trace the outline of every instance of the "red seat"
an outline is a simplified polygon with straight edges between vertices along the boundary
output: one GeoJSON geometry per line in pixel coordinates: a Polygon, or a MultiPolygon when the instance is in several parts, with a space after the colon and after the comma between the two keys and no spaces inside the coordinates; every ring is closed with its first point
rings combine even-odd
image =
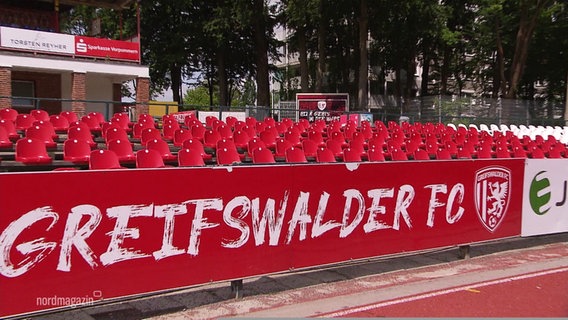
{"type": "Polygon", "coordinates": [[[527,158],[527,154],[525,150],[522,145],[517,145],[513,147],[513,157],[516,158],[527,158]]]}
{"type": "Polygon", "coordinates": [[[47,152],[47,150],[44,142],[40,140],[32,138],[23,138],[16,141],[15,157],[15,161],[21,162],[25,164],[41,164],[52,163],[52,159],[47,152]]]}
{"type": "Polygon", "coordinates": [[[199,140],[192,138],[184,141],[182,147],[185,149],[190,149],[195,151],[199,153],[205,161],[213,160],[212,159],[212,155],[208,153],[206,153],[203,144],[199,140]]]}
{"type": "Polygon", "coordinates": [[[165,141],[161,139],[153,139],[149,141],[148,141],[145,148],[153,150],[160,152],[159,153],[165,161],[172,160],[177,160],[177,156],[171,153],[171,151],[168,143],[165,141]]]}
{"type": "Polygon", "coordinates": [[[13,147],[13,143],[8,133],[4,127],[2,126],[0,126],[0,148],[3,149],[11,148],[13,147]]]}
{"type": "Polygon", "coordinates": [[[4,119],[0,119],[0,127],[3,127],[6,131],[8,135],[11,140],[16,140],[20,138],[21,137],[19,133],[18,133],[14,123],[10,120],[4,119]]]}
{"type": "Polygon", "coordinates": [[[236,149],[226,148],[223,148],[216,150],[216,156],[217,164],[220,165],[229,165],[242,163],[239,155],[236,149]]]}
{"type": "Polygon", "coordinates": [[[291,163],[307,163],[308,161],[305,155],[303,150],[301,148],[293,147],[289,147],[285,152],[285,158],[286,162],[291,163]]]}
{"type": "Polygon", "coordinates": [[[18,114],[19,114],[17,110],[12,108],[1,108],[0,111],[0,119],[4,119],[9,120],[13,122],[15,122],[16,119],[18,114]]]}
{"type": "Polygon", "coordinates": [[[91,112],[86,115],[94,118],[98,121],[99,125],[100,125],[105,122],[106,122],[105,116],[100,112],[91,112]]]}
{"type": "Polygon", "coordinates": [[[544,159],[545,157],[544,151],[539,147],[538,146],[534,146],[534,147],[530,149],[530,154],[531,158],[538,159],[544,159]]]}
{"type": "Polygon", "coordinates": [[[185,129],[179,128],[181,129],[178,129],[174,132],[173,145],[177,147],[181,147],[182,146],[184,141],[193,137],[190,129],[185,129]]]}
{"type": "Polygon", "coordinates": [[[313,141],[319,146],[317,147],[325,146],[326,144],[326,142],[324,140],[321,132],[313,130],[312,130],[308,132],[308,139],[313,141]]]}
{"type": "Polygon", "coordinates": [[[91,152],[89,159],[89,169],[93,170],[100,169],[120,169],[125,168],[121,166],[121,165],[118,157],[116,153],[110,150],[97,149],[91,152]]]}
{"type": "Polygon", "coordinates": [[[414,160],[430,160],[430,157],[427,151],[423,149],[418,149],[414,151],[414,160]]]}
{"type": "Polygon", "coordinates": [[[300,132],[297,128],[289,128],[284,134],[284,138],[290,142],[293,146],[300,147],[302,144],[302,138],[300,132]]]}
{"type": "Polygon", "coordinates": [[[50,120],[50,116],[48,112],[44,110],[40,109],[35,109],[30,111],[30,115],[31,115],[37,120],[45,121],[49,121],[50,120]]]}
{"type": "Polygon", "coordinates": [[[369,160],[370,161],[376,162],[385,161],[384,153],[382,148],[370,148],[367,152],[369,160]]]}
{"type": "Polygon", "coordinates": [[[105,136],[105,140],[107,143],[112,140],[116,140],[118,139],[126,141],[129,141],[129,137],[127,132],[123,129],[117,126],[113,126],[106,130],[105,136]]]}
{"type": "Polygon", "coordinates": [[[129,115],[126,113],[120,112],[122,113],[115,113],[109,122],[117,124],[117,125],[123,129],[128,132],[132,131],[132,130],[131,126],[134,125],[130,122],[129,115]]]}
{"type": "Polygon", "coordinates": [[[140,121],[133,125],[132,132],[132,137],[136,139],[140,139],[142,131],[147,128],[155,128],[155,126],[153,122],[147,121],[140,121]]]}
{"type": "Polygon", "coordinates": [[[36,120],[32,115],[28,114],[18,114],[16,118],[15,123],[16,130],[24,131],[28,128],[31,127],[36,120]]]}
{"type": "Polygon", "coordinates": [[[198,151],[186,148],[183,148],[178,151],[177,157],[178,155],[178,165],[181,166],[205,166],[205,164],[204,160],[202,156],[198,151]]]}
{"type": "Polygon", "coordinates": [[[275,153],[275,157],[281,158],[285,158],[285,154],[287,149],[291,148],[293,145],[290,141],[284,138],[279,138],[276,140],[275,153]]]}
{"type": "Polygon", "coordinates": [[[71,139],[66,139],[63,144],[63,160],[68,161],[75,163],[88,163],[92,149],[88,141],[83,140],[71,139]]]}
{"type": "Polygon", "coordinates": [[[268,149],[274,150],[276,146],[276,139],[278,138],[278,134],[274,132],[275,131],[269,129],[265,129],[265,130],[260,132],[259,136],[260,138],[268,149]]]}
{"type": "Polygon", "coordinates": [[[50,115],[49,120],[53,126],[54,130],[59,133],[67,133],[68,130],[70,125],[68,119],[60,115],[50,115]]]}
{"type": "Polygon", "coordinates": [[[492,151],[490,145],[483,145],[483,144],[479,146],[477,150],[477,158],[480,159],[487,159],[492,158],[492,151]]]}
{"type": "Polygon", "coordinates": [[[194,125],[192,125],[190,129],[192,134],[192,136],[193,138],[198,140],[203,141],[206,130],[207,130],[206,127],[197,120],[196,120],[194,125]]]}
{"type": "Polygon", "coordinates": [[[83,140],[87,141],[91,146],[92,147],[96,147],[97,143],[93,140],[93,137],[90,131],[90,129],[83,124],[79,124],[81,125],[74,126],[69,128],[68,133],[68,139],[72,139],[83,140]]]}
{"type": "Polygon", "coordinates": [[[471,159],[472,157],[472,155],[470,149],[466,146],[460,147],[462,146],[458,147],[457,156],[458,159],[471,159]]]}
{"type": "Polygon", "coordinates": [[[266,146],[262,140],[261,139],[257,137],[254,137],[250,139],[247,146],[247,151],[249,155],[252,155],[253,150],[260,147],[266,148],[266,146]]]}
{"type": "Polygon", "coordinates": [[[142,130],[140,139],[140,143],[142,146],[146,146],[149,141],[156,139],[162,140],[162,134],[159,129],[153,127],[149,127],[142,130]]]}
{"type": "Polygon", "coordinates": [[[58,141],[59,137],[59,136],[56,132],[54,127],[50,121],[36,120],[33,125],[36,126],[40,126],[45,127],[45,131],[46,129],[50,134],[52,138],[54,141],[58,141]]]}
{"type": "Polygon", "coordinates": [[[70,124],[75,122],[79,121],[78,117],[76,113],[72,111],[63,111],[59,114],[63,117],[67,119],[70,124]]]}
{"type": "Polygon", "coordinates": [[[452,158],[450,151],[447,149],[439,149],[436,153],[436,159],[439,160],[451,160],[452,158]]]}
{"type": "Polygon", "coordinates": [[[241,160],[242,162],[246,157],[246,156],[244,152],[239,152],[239,150],[236,146],[233,140],[229,138],[222,138],[217,142],[216,149],[226,148],[229,149],[234,149],[238,153],[241,160]]]}
{"type": "Polygon", "coordinates": [[[234,126],[238,120],[239,119],[233,116],[228,116],[225,118],[225,122],[230,128],[234,128],[234,126]]]}
{"type": "Polygon", "coordinates": [[[158,151],[149,149],[141,149],[136,152],[136,168],[162,168],[166,167],[166,166],[161,155],[158,151]]]}
{"type": "Polygon", "coordinates": [[[343,150],[343,161],[346,162],[361,162],[362,160],[361,156],[361,152],[358,150],[348,147],[343,150]]]}
{"type": "Polygon", "coordinates": [[[86,124],[91,132],[95,134],[100,134],[102,129],[101,124],[101,123],[97,117],[93,115],[89,115],[81,117],[81,122],[86,124]]]}
{"type": "Polygon", "coordinates": [[[176,123],[178,122],[172,122],[172,124],[167,124],[162,127],[162,139],[168,141],[173,141],[176,130],[180,129],[179,124],[176,123]]]}
{"type": "Polygon", "coordinates": [[[496,149],[496,157],[499,158],[511,158],[511,154],[509,150],[508,150],[506,146],[498,146],[496,149]]]}
{"type": "Polygon", "coordinates": [[[273,154],[271,150],[267,148],[263,148],[261,147],[255,149],[252,154],[252,160],[254,164],[258,164],[261,163],[265,164],[270,163],[274,163],[276,162],[273,154]]]}
{"type": "Polygon", "coordinates": [[[109,140],[107,143],[107,149],[114,152],[118,158],[120,163],[135,162],[136,156],[133,150],[132,144],[128,140],[118,139],[113,140],[109,140]]]}
{"type": "Polygon", "coordinates": [[[58,145],[57,144],[53,139],[52,133],[50,129],[49,128],[45,126],[36,125],[26,129],[25,133],[25,137],[27,138],[31,138],[36,139],[42,141],[45,145],[46,148],[54,148],[58,145]]]}
{"type": "Polygon", "coordinates": [[[204,134],[203,139],[203,146],[206,148],[216,148],[217,142],[222,138],[219,132],[212,129],[207,129],[204,134]]]}
{"type": "Polygon", "coordinates": [[[222,138],[233,138],[233,132],[231,127],[225,124],[221,124],[215,129],[218,131],[222,138]]]}
{"type": "Polygon", "coordinates": [[[402,149],[398,148],[395,147],[395,148],[391,150],[391,160],[396,161],[403,161],[408,160],[407,154],[402,149]]]}
{"type": "Polygon", "coordinates": [[[342,158],[343,156],[343,149],[341,143],[335,140],[331,140],[331,139],[326,141],[326,146],[329,150],[333,152],[334,156],[338,158],[342,158]]]}
{"type": "Polygon", "coordinates": [[[304,139],[303,141],[302,139],[302,148],[304,151],[305,156],[309,158],[312,157],[316,157],[318,147],[317,143],[312,140],[308,139],[304,139]]]}
{"type": "Polygon", "coordinates": [[[334,154],[329,148],[325,147],[321,147],[317,149],[316,156],[316,162],[321,163],[336,162],[337,160],[334,154]]]}
{"type": "Polygon", "coordinates": [[[155,127],[155,122],[153,116],[149,114],[139,114],[137,121],[137,123],[148,123],[155,127]]]}
{"type": "Polygon", "coordinates": [[[242,130],[235,130],[233,134],[233,140],[235,144],[236,147],[242,149],[246,149],[248,145],[248,143],[250,139],[249,134],[242,130]]]}

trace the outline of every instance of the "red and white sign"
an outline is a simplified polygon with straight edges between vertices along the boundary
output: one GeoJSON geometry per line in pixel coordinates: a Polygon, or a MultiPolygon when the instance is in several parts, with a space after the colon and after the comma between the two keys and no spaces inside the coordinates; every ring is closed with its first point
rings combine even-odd
{"type": "Polygon", "coordinates": [[[489,167],[477,172],[475,182],[476,198],[476,207],[479,219],[488,230],[492,232],[496,229],[503,220],[506,213],[508,205],[510,201],[511,179],[511,173],[509,169],[501,167],[489,167]]]}
{"type": "Polygon", "coordinates": [[[0,173],[0,302],[0,317],[95,303],[100,301],[218,281],[236,279],[357,259],[510,237],[520,235],[524,160],[504,161],[412,162],[286,165],[190,168],[169,168],[152,170],[76,171],[64,171],[20,174],[0,173]],[[509,203],[503,209],[500,222],[491,231],[477,218],[476,203],[478,172],[502,168],[510,173],[509,203]]]}
{"type": "Polygon", "coordinates": [[[124,60],[139,61],[140,49],[139,43],[114,40],[99,38],[95,38],[79,36],[75,36],[75,53],[77,56],[100,57],[116,60],[124,60]]]}
{"type": "Polygon", "coordinates": [[[320,119],[322,119],[328,122],[334,120],[340,120],[342,114],[349,110],[349,95],[341,93],[298,93],[296,96],[297,109],[299,109],[299,118],[303,118],[307,119],[311,122],[320,119]]]}

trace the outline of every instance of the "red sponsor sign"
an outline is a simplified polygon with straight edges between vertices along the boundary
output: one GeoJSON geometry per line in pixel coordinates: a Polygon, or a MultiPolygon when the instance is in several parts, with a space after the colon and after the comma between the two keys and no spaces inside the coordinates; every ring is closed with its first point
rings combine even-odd
{"type": "Polygon", "coordinates": [[[349,103],[349,94],[327,93],[298,93],[296,96],[296,103],[299,110],[299,118],[306,118],[311,122],[317,120],[322,119],[328,122],[334,120],[340,120],[341,115],[348,111],[349,103]]]}
{"type": "Polygon", "coordinates": [[[497,239],[520,235],[522,190],[524,160],[452,161],[326,164],[219,167],[211,168],[171,168],[151,170],[133,169],[106,171],[49,172],[22,174],[0,173],[0,302],[0,317],[92,303],[99,301],[217,281],[236,279],[363,258],[497,239]],[[477,214],[476,201],[492,201],[489,194],[480,196],[476,189],[480,172],[506,169],[510,175],[507,204],[500,213],[500,220],[493,230],[488,230],[477,214]]]}
{"type": "Polygon", "coordinates": [[[75,55],[79,56],[94,57],[101,57],[116,60],[140,61],[140,46],[138,42],[130,42],[98,38],[94,38],[81,36],[75,36],[75,55]]]}

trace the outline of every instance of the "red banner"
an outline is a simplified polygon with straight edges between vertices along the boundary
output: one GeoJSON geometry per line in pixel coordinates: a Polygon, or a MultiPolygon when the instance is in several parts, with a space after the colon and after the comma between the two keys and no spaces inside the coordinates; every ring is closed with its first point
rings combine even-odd
{"type": "Polygon", "coordinates": [[[322,119],[328,122],[335,120],[340,120],[341,115],[348,111],[349,105],[349,94],[329,93],[298,93],[296,96],[296,103],[299,110],[299,117],[308,119],[308,121],[312,122],[319,119],[322,119]]]}
{"type": "Polygon", "coordinates": [[[98,301],[217,281],[235,279],[350,260],[503,238],[520,235],[524,160],[392,162],[387,163],[280,165],[194,168],[134,169],[107,171],[68,171],[16,174],[0,174],[0,195],[0,317],[94,303],[98,301]]]}
{"type": "Polygon", "coordinates": [[[75,36],[75,55],[79,56],[96,57],[100,57],[116,60],[140,61],[140,46],[138,42],[130,42],[98,38],[79,36],[75,36]]]}

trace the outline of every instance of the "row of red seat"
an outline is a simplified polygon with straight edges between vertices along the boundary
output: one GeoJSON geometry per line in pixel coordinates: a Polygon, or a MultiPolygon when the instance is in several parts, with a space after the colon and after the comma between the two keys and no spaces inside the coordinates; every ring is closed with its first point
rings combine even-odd
{"type": "MultiPolygon", "coordinates": [[[[197,153],[202,157],[197,165],[207,162],[211,163],[214,155],[216,164],[229,164],[243,161],[246,157],[254,163],[273,163],[280,159],[292,162],[305,162],[312,158],[317,162],[348,161],[373,161],[419,159],[485,158],[532,157],[566,157],[566,147],[559,141],[520,139],[509,132],[489,134],[460,127],[456,130],[442,124],[416,124],[390,122],[386,125],[378,120],[373,124],[364,121],[359,125],[352,122],[342,125],[337,122],[327,123],[320,121],[310,123],[304,120],[296,122],[286,118],[278,122],[271,117],[260,121],[250,117],[243,121],[228,117],[224,122],[212,116],[207,118],[205,125],[194,117],[188,116],[181,125],[173,117],[165,116],[160,129],[150,116],[141,116],[137,123],[131,123],[125,114],[116,114],[107,123],[101,115],[91,114],[86,116],[93,120],[91,125],[83,118],[72,123],[66,132],[67,138],[63,144],[64,161],[84,162],[89,159],[94,148],[99,148],[92,135],[99,136],[105,144],[105,148],[116,154],[119,162],[136,162],[136,156],[132,147],[132,141],[139,141],[143,149],[157,150],[165,162],[178,159],[178,153],[190,148],[190,142],[201,145],[197,153]],[[134,132],[137,125],[143,128],[137,137],[134,132]],[[173,134],[167,135],[164,128],[169,128],[173,134]]],[[[43,140],[46,149],[57,143],[50,138],[58,135],[52,132],[39,135],[39,127],[48,127],[43,120],[35,120],[34,125],[26,129],[23,137],[18,133],[18,145],[37,145],[30,140],[43,140]]],[[[19,154],[16,145],[16,158],[23,162],[25,157],[19,154]]],[[[2,126],[0,126],[0,143],[2,139],[2,126]]],[[[14,136],[8,138],[11,144],[14,136]]],[[[28,147],[21,150],[33,149],[28,147]]]]}

